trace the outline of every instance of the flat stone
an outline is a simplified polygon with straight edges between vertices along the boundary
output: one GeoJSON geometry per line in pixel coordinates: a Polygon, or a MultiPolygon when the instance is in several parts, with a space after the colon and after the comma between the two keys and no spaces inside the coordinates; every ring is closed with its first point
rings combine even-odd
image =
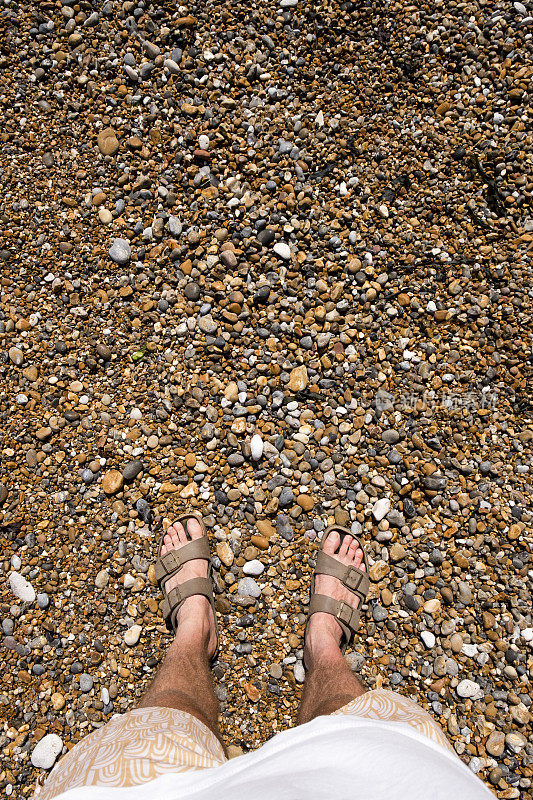
{"type": "Polygon", "coordinates": [[[435,646],[436,640],[435,635],[431,631],[423,630],[420,635],[422,640],[424,644],[427,649],[431,649],[435,646]]]}
{"type": "Polygon", "coordinates": [[[19,348],[15,347],[11,347],[8,352],[9,358],[14,365],[19,366],[23,363],[24,357],[23,351],[19,348]]]}
{"type": "Polygon", "coordinates": [[[116,238],[109,250],[109,255],[114,262],[120,266],[125,266],[129,263],[131,256],[131,247],[129,241],[121,238],[116,238]]]}
{"type": "Polygon", "coordinates": [[[218,556],[222,562],[225,566],[229,567],[233,564],[234,558],[234,554],[231,548],[227,542],[219,542],[216,546],[216,551],[218,556]]]}
{"type": "Polygon", "coordinates": [[[116,154],[119,148],[119,143],[115,131],[111,128],[106,128],[98,133],[97,141],[100,152],[104,155],[112,155],[116,154]]]}
{"type": "Polygon", "coordinates": [[[264,572],[265,568],[264,564],[257,559],[253,559],[253,560],[246,562],[243,567],[243,574],[251,576],[259,576],[264,572]]]}
{"type": "Polygon", "coordinates": [[[239,580],[237,590],[239,595],[246,596],[254,598],[258,598],[261,594],[261,590],[255,580],[251,577],[247,577],[239,580]]]}
{"type": "Polygon", "coordinates": [[[288,385],[289,390],[296,392],[304,390],[307,386],[309,382],[307,370],[304,364],[293,369],[290,374],[288,385]]]}
{"type": "Polygon", "coordinates": [[[389,554],[391,561],[396,562],[400,561],[404,559],[406,555],[406,551],[404,547],[398,542],[394,542],[390,547],[389,554]]]}
{"type": "Polygon", "coordinates": [[[286,243],[282,242],[277,242],[273,247],[273,251],[283,260],[289,261],[291,257],[291,252],[290,248],[286,243]]]}
{"type": "Polygon", "coordinates": [[[126,644],[130,647],[134,646],[138,643],[142,630],[142,626],[135,624],[124,633],[124,640],[126,644]]]}
{"type": "Polygon", "coordinates": [[[461,680],[456,688],[457,694],[462,698],[469,698],[473,699],[482,696],[483,693],[480,686],[475,682],[469,679],[465,679],[461,680]]]}
{"type": "Polygon", "coordinates": [[[489,736],[485,744],[485,748],[489,754],[495,757],[499,757],[503,754],[505,747],[505,734],[501,731],[495,729],[489,736]]]}
{"type": "Polygon", "coordinates": [[[139,460],[135,460],[127,463],[124,467],[122,471],[122,476],[125,482],[130,482],[134,480],[140,473],[143,469],[143,463],[139,460]]]}
{"type": "Polygon", "coordinates": [[[260,459],[263,453],[263,449],[264,445],[262,437],[258,434],[254,434],[251,440],[250,444],[251,456],[254,461],[256,461],[260,459]]]}
{"type": "Polygon", "coordinates": [[[374,505],[372,509],[372,514],[376,522],[380,522],[388,513],[391,507],[391,501],[387,498],[380,498],[374,505]]]}
{"type": "Polygon", "coordinates": [[[36,598],[36,593],[32,585],[18,572],[15,571],[10,573],[9,578],[9,582],[11,590],[16,597],[25,603],[33,603],[36,598]]]}
{"type": "Polygon", "coordinates": [[[37,744],[33,750],[31,756],[31,762],[34,767],[44,769],[51,769],[63,748],[63,744],[62,739],[56,734],[52,733],[44,736],[37,744]]]}
{"type": "Polygon", "coordinates": [[[102,488],[105,493],[109,495],[117,493],[124,486],[124,478],[122,473],[115,469],[112,469],[103,476],[102,481],[102,488]]]}

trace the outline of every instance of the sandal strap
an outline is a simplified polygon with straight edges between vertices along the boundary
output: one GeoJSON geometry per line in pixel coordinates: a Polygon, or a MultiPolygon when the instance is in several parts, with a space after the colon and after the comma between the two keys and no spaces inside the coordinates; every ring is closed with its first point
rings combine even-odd
{"type": "Polygon", "coordinates": [[[358,596],[361,602],[364,602],[368,593],[370,586],[370,582],[368,573],[353,565],[346,566],[337,559],[320,550],[317,556],[315,574],[325,574],[336,578],[342,582],[344,586],[358,596]]]}
{"type": "Polygon", "coordinates": [[[185,563],[197,559],[204,559],[209,561],[211,556],[207,537],[203,536],[175,550],[171,550],[158,558],[155,565],[155,572],[156,578],[160,584],[177,572],[185,563]]]}
{"type": "Polygon", "coordinates": [[[360,608],[356,609],[344,601],[339,601],[325,595],[319,594],[313,594],[310,601],[308,615],[319,612],[331,614],[337,621],[342,629],[346,642],[349,643],[359,627],[360,615],[360,608]]]}
{"type": "Polygon", "coordinates": [[[211,578],[200,577],[186,581],[172,589],[168,594],[164,593],[165,595],[161,605],[161,609],[164,619],[171,630],[175,630],[177,613],[186,599],[195,595],[202,595],[206,597],[213,606],[213,591],[211,578]]]}

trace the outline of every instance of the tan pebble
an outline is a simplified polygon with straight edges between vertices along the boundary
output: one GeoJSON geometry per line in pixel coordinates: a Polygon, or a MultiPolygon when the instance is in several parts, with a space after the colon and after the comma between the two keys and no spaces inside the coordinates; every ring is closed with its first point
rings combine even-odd
{"type": "Polygon", "coordinates": [[[290,374],[288,385],[289,390],[294,392],[301,391],[307,387],[309,381],[306,367],[303,365],[293,369],[290,374]]]}
{"type": "Polygon", "coordinates": [[[103,207],[99,207],[98,214],[100,221],[104,224],[109,224],[113,221],[113,217],[111,212],[107,209],[103,207]]]}
{"type": "Polygon", "coordinates": [[[527,708],[523,703],[519,703],[518,705],[511,707],[510,711],[511,715],[515,722],[521,725],[525,725],[529,723],[531,717],[530,713],[527,708]]]}
{"type": "Polygon", "coordinates": [[[23,376],[27,379],[33,382],[38,379],[39,372],[37,367],[32,365],[27,367],[23,370],[23,376]]]}
{"type": "Polygon", "coordinates": [[[487,611],[483,611],[482,615],[483,621],[483,625],[486,630],[490,630],[494,627],[496,623],[496,619],[494,615],[487,611]]]}
{"type": "Polygon", "coordinates": [[[514,524],[510,526],[509,531],[507,535],[510,540],[513,541],[519,538],[522,532],[522,527],[518,524],[514,524]]]}
{"type": "Polygon", "coordinates": [[[102,479],[102,488],[105,493],[109,495],[115,494],[117,492],[123,487],[124,480],[121,472],[114,469],[105,474],[102,479]]]}
{"type": "Polygon", "coordinates": [[[486,749],[489,754],[495,757],[499,757],[503,752],[505,748],[505,734],[498,730],[494,730],[490,735],[487,740],[485,744],[486,749]]]}
{"type": "Polygon", "coordinates": [[[234,554],[227,542],[219,542],[216,547],[216,552],[222,563],[229,567],[233,564],[234,558],[234,554]]]}
{"type": "Polygon", "coordinates": [[[438,598],[434,598],[425,602],[423,608],[425,612],[433,615],[439,613],[441,609],[441,604],[438,598]]]}
{"type": "Polygon", "coordinates": [[[55,711],[61,710],[65,706],[66,702],[64,696],[58,692],[54,692],[51,696],[51,704],[55,711]]]}
{"type": "Polygon", "coordinates": [[[199,489],[198,484],[192,482],[187,485],[181,489],[179,493],[182,498],[188,499],[198,494],[199,489]]]}
{"type": "Polygon", "coordinates": [[[114,130],[111,128],[107,128],[99,132],[97,139],[99,150],[104,155],[113,155],[119,150],[119,143],[114,130]]]}
{"type": "Polygon", "coordinates": [[[233,382],[228,383],[224,390],[224,395],[225,399],[231,402],[236,402],[238,398],[238,388],[237,383],[233,382]]]}
{"type": "Polygon", "coordinates": [[[244,686],[246,694],[251,702],[257,702],[260,698],[260,693],[256,686],[251,682],[247,682],[244,686]]]}
{"type": "Polygon", "coordinates": [[[372,565],[369,570],[369,576],[372,581],[376,582],[380,580],[388,574],[390,570],[388,563],[382,560],[378,560],[372,565]]]}
{"type": "Polygon", "coordinates": [[[147,578],[150,585],[155,586],[157,585],[157,581],[154,564],[152,563],[149,567],[147,573],[147,578]]]}
{"type": "Polygon", "coordinates": [[[381,597],[383,605],[387,606],[391,605],[393,598],[393,596],[390,590],[386,588],[384,588],[381,593],[381,597]]]}
{"type": "Polygon", "coordinates": [[[269,545],[268,539],[266,537],[258,535],[253,535],[251,538],[251,543],[260,550],[264,550],[268,549],[269,545]]]}
{"type": "Polygon", "coordinates": [[[260,534],[264,537],[268,539],[272,538],[276,533],[276,531],[271,523],[267,520],[256,520],[256,526],[260,534]]]}
{"type": "Polygon", "coordinates": [[[390,558],[393,562],[401,561],[405,558],[406,554],[406,550],[398,541],[392,544],[389,552],[390,558]]]}
{"type": "Polygon", "coordinates": [[[458,633],[454,633],[450,638],[450,644],[451,648],[454,653],[460,653],[462,649],[463,645],[463,637],[458,633]]]}
{"type": "Polygon", "coordinates": [[[171,494],[179,491],[180,487],[179,485],[174,484],[169,481],[164,481],[161,485],[159,489],[159,493],[164,494],[171,494]]]}
{"type": "Polygon", "coordinates": [[[315,502],[314,498],[307,494],[300,494],[298,498],[297,497],[297,502],[304,511],[310,511],[314,508],[315,502]]]}

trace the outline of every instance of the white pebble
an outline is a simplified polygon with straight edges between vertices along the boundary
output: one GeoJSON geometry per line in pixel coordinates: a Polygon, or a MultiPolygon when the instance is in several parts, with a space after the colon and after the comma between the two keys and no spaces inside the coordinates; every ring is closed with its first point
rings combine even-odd
{"type": "Polygon", "coordinates": [[[139,640],[142,629],[140,625],[135,624],[124,633],[124,640],[127,645],[131,647],[137,644],[139,640]]]}
{"type": "Polygon", "coordinates": [[[254,461],[256,461],[260,459],[263,453],[263,440],[259,434],[254,434],[250,442],[251,456],[254,461]]]}
{"type": "Polygon", "coordinates": [[[130,589],[134,585],[135,581],[134,577],[130,574],[128,573],[124,575],[123,584],[124,582],[124,588],[126,589],[130,589]]]}
{"type": "Polygon", "coordinates": [[[31,761],[34,767],[45,769],[50,769],[54,764],[58,756],[62,752],[63,744],[61,738],[56,734],[47,734],[37,744],[33,750],[31,756],[31,761]]]}
{"type": "Polygon", "coordinates": [[[435,646],[436,638],[434,634],[431,631],[423,630],[420,635],[423,642],[427,649],[431,649],[435,646]]]}
{"type": "Polygon", "coordinates": [[[251,597],[258,598],[261,594],[261,589],[252,577],[247,577],[239,580],[237,590],[238,594],[251,597]]]}
{"type": "Polygon", "coordinates": [[[209,146],[210,142],[208,136],[204,134],[203,134],[199,136],[198,142],[200,149],[206,150],[206,152],[209,148],[209,146]]]}
{"type": "Polygon", "coordinates": [[[388,208],[385,204],[381,204],[378,208],[378,213],[379,211],[380,216],[386,219],[389,217],[389,212],[388,208]]]}
{"type": "Polygon", "coordinates": [[[11,561],[11,565],[13,570],[17,571],[21,568],[22,562],[19,556],[15,554],[12,557],[11,561]]]}
{"type": "Polygon", "coordinates": [[[293,667],[294,677],[296,682],[302,684],[305,680],[305,670],[303,665],[301,661],[297,661],[293,667]]]}
{"type": "Polygon", "coordinates": [[[104,569],[98,572],[95,579],[95,584],[96,588],[101,589],[107,586],[109,582],[109,573],[104,569]]]}
{"type": "Polygon", "coordinates": [[[253,559],[253,560],[246,562],[243,567],[243,573],[246,575],[258,576],[262,574],[265,568],[265,566],[257,559],[253,559]]]}
{"type": "Polygon", "coordinates": [[[284,260],[289,260],[291,256],[291,252],[289,247],[286,243],[282,242],[277,242],[273,248],[274,252],[281,258],[284,260]]]}
{"type": "Polygon", "coordinates": [[[372,514],[376,522],[380,521],[387,515],[390,510],[391,506],[390,500],[387,498],[381,498],[374,505],[372,510],[372,514]]]}
{"type": "Polygon", "coordinates": [[[35,591],[31,584],[18,572],[14,571],[9,576],[10,589],[17,598],[26,603],[31,603],[35,601],[36,595],[35,591]]]}
{"type": "Polygon", "coordinates": [[[472,699],[478,696],[482,696],[483,693],[479,685],[475,682],[471,680],[467,679],[463,679],[456,688],[456,691],[459,696],[463,698],[470,698],[472,699]]]}

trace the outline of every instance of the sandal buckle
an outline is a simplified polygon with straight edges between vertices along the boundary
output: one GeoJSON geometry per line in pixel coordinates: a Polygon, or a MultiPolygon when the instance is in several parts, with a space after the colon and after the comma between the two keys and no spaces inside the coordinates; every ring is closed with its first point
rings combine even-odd
{"type": "Polygon", "coordinates": [[[336,617],[347,625],[351,623],[353,609],[348,604],[341,600],[339,607],[336,617]]]}
{"type": "Polygon", "coordinates": [[[348,588],[352,591],[357,592],[364,578],[364,573],[355,570],[357,569],[349,566],[346,571],[345,577],[343,581],[348,588]]]}

